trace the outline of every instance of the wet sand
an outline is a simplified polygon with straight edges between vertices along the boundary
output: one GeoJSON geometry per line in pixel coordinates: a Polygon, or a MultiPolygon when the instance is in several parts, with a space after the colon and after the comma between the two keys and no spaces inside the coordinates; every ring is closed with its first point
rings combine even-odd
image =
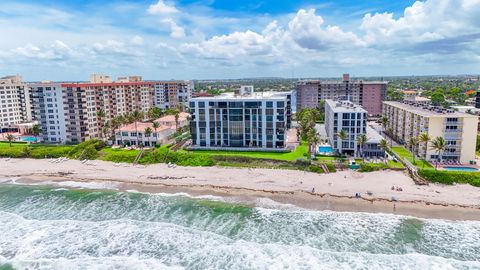
{"type": "Polygon", "coordinates": [[[49,160],[17,159],[0,159],[0,181],[8,182],[15,178],[17,183],[48,185],[73,188],[83,187],[97,189],[135,190],[140,192],[163,193],[176,193],[183,192],[193,195],[216,195],[228,198],[232,201],[243,203],[252,203],[259,198],[268,198],[281,203],[295,205],[306,209],[358,212],[391,213],[426,218],[437,218],[453,220],[480,220],[480,189],[469,185],[458,185],[450,186],[435,184],[427,186],[417,186],[404,172],[392,171],[385,171],[369,173],[360,173],[348,171],[320,175],[313,173],[289,170],[256,169],[209,167],[183,167],[169,168],[165,163],[146,166],[114,163],[101,161],[90,161],[83,165],[80,161],[71,160],[60,163],[53,163],[49,160]],[[391,191],[392,186],[402,187],[403,191],[391,191]],[[361,194],[361,198],[354,198],[357,192],[361,194]]]}

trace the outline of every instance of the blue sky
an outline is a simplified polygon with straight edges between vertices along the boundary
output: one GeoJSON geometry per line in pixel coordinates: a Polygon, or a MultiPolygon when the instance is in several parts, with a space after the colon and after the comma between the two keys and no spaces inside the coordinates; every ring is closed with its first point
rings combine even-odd
{"type": "Polygon", "coordinates": [[[133,74],[143,75],[146,79],[212,79],[275,76],[284,77],[323,77],[338,76],[345,72],[360,76],[455,74],[480,74],[480,0],[454,0],[394,1],[378,0],[364,1],[342,0],[318,1],[299,0],[295,1],[171,0],[109,1],[91,0],[51,1],[1,0],[0,5],[0,36],[4,37],[0,43],[0,74],[22,74],[26,80],[86,80],[91,72],[104,73],[119,76],[133,74]]]}

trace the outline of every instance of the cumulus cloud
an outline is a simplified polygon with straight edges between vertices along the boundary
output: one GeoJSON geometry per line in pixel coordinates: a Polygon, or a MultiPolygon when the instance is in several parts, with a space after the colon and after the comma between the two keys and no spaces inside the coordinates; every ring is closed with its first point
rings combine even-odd
{"type": "Polygon", "coordinates": [[[305,10],[301,9],[297,13],[295,17],[289,22],[288,27],[290,34],[295,42],[299,45],[304,48],[318,50],[324,50],[332,47],[359,46],[363,45],[363,41],[353,33],[343,31],[340,27],[328,25],[323,28],[324,20],[321,16],[317,16],[314,9],[305,10]]]}
{"type": "Polygon", "coordinates": [[[180,26],[172,19],[170,18],[168,18],[161,21],[170,27],[170,36],[174,38],[183,38],[186,36],[184,28],[180,26]]]}
{"type": "MultiPolygon", "coordinates": [[[[202,9],[201,1],[188,6],[189,14],[185,6],[175,5],[173,1],[158,0],[150,6],[133,4],[136,16],[127,16],[137,19],[127,26],[114,25],[108,20],[93,16],[86,22],[80,20],[82,13],[72,13],[61,20],[61,24],[43,16],[46,11],[30,16],[9,16],[13,19],[0,16],[0,34],[10,36],[14,33],[29,33],[14,39],[9,39],[0,44],[0,62],[28,66],[32,63],[49,63],[53,66],[63,63],[74,67],[108,64],[108,68],[134,66],[139,70],[161,68],[173,75],[180,70],[185,70],[185,76],[200,74],[205,77],[228,76],[232,74],[249,74],[266,75],[263,71],[270,70],[270,75],[291,76],[291,68],[313,75],[326,70],[361,70],[367,72],[374,70],[379,74],[389,70],[398,70],[409,74],[431,70],[437,66],[457,72],[461,66],[463,72],[470,72],[469,68],[477,72],[480,65],[480,0],[429,0],[417,1],[398,14],[383,12],[365,14],[343,25],[334,25],[321,10],[301,9],[296,12],[273,17],[269,15],[253,16],[227,16],[209,8],[202,9]],[[87,32],[92,22],[96,24],[97,33],[87,32]],[[23,25],[33,25],[32,30],[18,27],[23,25]],[[234,67],[223,73],[222,66],[234,67]],[[74,26],[76,21],[82,21],[82,27],[74,26]],[[53,25],[53,29],[46,29],[45,25],[53,25]],[[62,41],[54,40],[61,35],[62,41]]],[[[8,14],[26,9],[10,8],[8,14]]]]}
{"type": "Polygon", "coordinates": [[[133,37],[130,42],[134,45],[138,45],[139,46],[144,44],[144,39],[140,36],[137,35],[133,37]]]}
{"type": "Polygon", "coordinates": [[[439,41],[460,35],[479,33],[480,21],[477,16],[480,14],[480,0],[429,0],[427,1],[418,1],[404,10],[403,16],[395,19],[393,13],[386,13],[366,14],[363,19],[360,28],[366,33],[364,40],[370,45],[374,46],[393,45],[398,44],[405,46],[418,43],[439,41]]]}
{"type": "Polygon", "coordinates": [[[150,5],[147,11],[149,14],[160,15],[161,17],[161,23],[165,26],[169,27],[170,32],[170,36],[173,38],[180,39],[186,36],[184,28],[178,24],[174,18],[175,14],[180,12],[173,4],[171,5],[166,4],[163,0],[159,0],[156,4],[150,5]]]}
{"type": "Polygon", "coordinates": [[[56,40],[54,43],[49,46],[43,47],[36,46],[32,44],[28,44],[25,46],[16,48],[12,50],[13,56],[18,56],[32,59],[45,60],[64,60],[69,58],[74,55],[74,51],[70,47],[60,40],[56,40]]]}
{"type": "Polygon", "coordinates": [[[174,5],[170,5],[166,4],[163,0],[159,0],[156,4],[150,5],[147,11],[151,14],[169,15],[171,14],[178,13],[179,11],[174,5]]]}
{"type": "Polygon", "coordinates": [[[301,9],[297,13],[289,22],[287,27],[283,27],[275,20],[271,22],[260,32],[248,30],[244,32],[236,32],[226,35],[213,36],[212,38],[196,43],[188,43],[181,46],[180,51],[185,54],[189,53],[207,59],[229,59],[233,61],[244,62],[248,61],[248,58],[236,59],[241,56],[252,57],[252,63],[278,63],[280,57],[288,58],[280,61],[288,61],[294,58],[302,58],[308,50],[323,51],[330,49],[349,48],[353,46],[363,46],[363,41],[353,33],[344,31],[336,26],[323,26],[324,22],[323,17],[315,15],[315,9],[305,10],[301,9]]]}

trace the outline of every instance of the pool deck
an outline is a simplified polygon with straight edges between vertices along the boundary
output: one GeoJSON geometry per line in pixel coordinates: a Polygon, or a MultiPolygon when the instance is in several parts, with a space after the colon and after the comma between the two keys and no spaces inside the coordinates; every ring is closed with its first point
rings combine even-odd
{"type": "MultiPolygon", "coordinates": [[[[438,169],[448,171],[457,171],[472,172],[476,172],[472,170],[480,171],[480,166],[474,165],[448,165],[442,164],[444,165],[438,165],[438,169]],[[461,170],[464,168],[470,168],[466,170],[461,170]],[[459,169],[456,169],[457,168],[459,169]]],[[[434,163],[433,166],[435,166],[434,163]]]]}

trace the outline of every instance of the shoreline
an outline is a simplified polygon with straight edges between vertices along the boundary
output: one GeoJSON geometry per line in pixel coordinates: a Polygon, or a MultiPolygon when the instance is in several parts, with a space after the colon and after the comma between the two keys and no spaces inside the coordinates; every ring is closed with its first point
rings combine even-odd
{"type": "MultiPolygon", "coordinates": [[[[89,161],[95,165],[86,165],[74,160],[68,161],[62,164],[52,164],[47,160],[16,159],[10,160],[0,159],[0,179],[16,179],[16,184],[55,186],[71,189],[82,188],[93,190],[137,191],[140,192],[173,194],[186,193],[192,196],[214,195],[226,198],[228,202],[251,205],[255,206],[255,201],[262,198],[267,198],[282,204],[289,204],[311,210],[327,210],[345,212],[385,213],[417,217],[453,220],[480,220],[480,188],[464,185],[448,186],[433,184],[426,187],[415,186],[412,180],[402,173],[390,171],[357,174],[347,171],[321,175],[296,171],[263,169],[247,169],[212,167],[185,167],[169,168],[164,163],[146,166],[130,166],[125,164],[121,167],[114,163],[101,161],[89,161]],[[402,186],[405,192],[388,191],[392,182],[402,186]],[[394,193],[396,202],[385,194],[394,193]],[[365,194],[366,189],[374,191],[372,196],[365,194]],[[361,198],[355,198],[354,194],[358,191],[362,194],[361,198]],[[314,185],[316,192],[312,193],[308,186],[314,185]],[[466,195],[460,198],[456,197],[462,194],[466,195]],[[463,190],[470,191],[463,194],[463,190]],[[361,185],[364,190],[359,190],[361,185]]],[[[10,181],[4,181],[7,185],[10,181]]]]}

